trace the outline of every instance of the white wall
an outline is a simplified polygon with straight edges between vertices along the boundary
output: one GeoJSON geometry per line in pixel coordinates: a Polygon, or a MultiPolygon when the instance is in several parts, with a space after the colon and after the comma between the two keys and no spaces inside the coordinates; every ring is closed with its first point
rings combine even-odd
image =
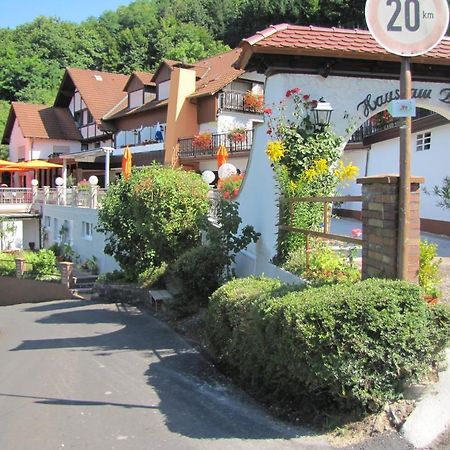
{"type": "MultiPolygon", "coordinates": [[[[50,217],[52,229],[53,227],[54,219],[57,219],[58,229],[62,226],[65,220],[72,222],[71,239],[75,251],[80,257],[81,261],[91,258],[95,256],[98,260],[100,272],[109,272],[119,268],[117,262],[110,256],[104,254],[105,236],[94,229],[92,239],[86,239],[83,235],[82,225],[84,221],[96,225],[98,221],[98,211],[90,208],[80,208],[51,205],[42,205],[42,217],[46,216],[50,217]]],[[[53,243],[53,238],[52,233],[50,233],[48,246],[53,243]]]]}
{"type": "Polygon", "coordinates": [[[29,154],[31,146],[31,141],[29,138],[25,138],[23,135],[17,120],[17,118],[14,123],[10,138],[9,151],[11,161],[17,161],[20,159],[29,159],[29,154]]]}
{"type": "Polygon", "coordinates": [[[261,123],[264,121],[262,117],[253,114],[251,115],[243,113],[226,111],[220,113],[217,120],[217,133],[227,133],[232,129],[238,127],[242,127],[242,126],[246,129],[253,129],[253,122],[261,123]]]}
{"type": "MultiPolygon", "coordinates": [[[[413,176],[423,176],[425,180],[424,187],[431,192],[436,184],[441,185],[445,176],[450,176],[450,150],[449,146],[450,136],[450,125],[444,125],[412,134],[412,158],[411,171],[413,176]],[[422,134],[431,131],[431,150],[416,151],[417,134],[422,134]]],[[[399,139],[396,138],[373,144],[369,152],[369,162],[367,170],[368,176],[386,173],[398,173],[399,161],[399,139]]],[[[436,205],[436,196],[428,195],[421,192],[421,218],[450,221],[449,213],[436,205]]],[[[360,168],[360,176],[364,176],[366,161],[366,151],[360,150],[358,154],[354,151],[345,151],[342,159],[346,163],[351,161],[360,168]]],[[[343,189],[344,195],[360,195],[361,186],[353,182],[343,189]]],[[[360,210],[361,206],[356,203],[352,204],[346,203],[343,207],[349,209],[360,210]]]]}

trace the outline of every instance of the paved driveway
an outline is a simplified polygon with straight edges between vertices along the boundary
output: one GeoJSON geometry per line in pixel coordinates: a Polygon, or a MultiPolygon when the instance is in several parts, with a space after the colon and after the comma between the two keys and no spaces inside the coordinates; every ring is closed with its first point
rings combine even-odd
{"type": "Polygon", "coordinates": [[[166,326],[150,316],[135,309],[75,300],[38,304],[0,307],[0,450],[91,449],[95,450],[110,449],[318,449],[330,448],[321,437],[308,437],[307,429],[290,427],[274,420],[238,390],[229,386],[208,362],[166,326]]]}

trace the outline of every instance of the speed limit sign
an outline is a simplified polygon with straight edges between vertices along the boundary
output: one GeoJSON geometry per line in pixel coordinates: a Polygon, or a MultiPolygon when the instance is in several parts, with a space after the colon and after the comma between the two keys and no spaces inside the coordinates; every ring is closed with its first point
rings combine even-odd
{"type": "Polygon", "coordinates": [[[407,57],[417,56],[426,53],[439,43],[445,34],[449,25],[449,10],[447,0],[367,0],[365,9],[366,21],[371,33],[379,44],[387,50],[392,53],[407,57]]]}

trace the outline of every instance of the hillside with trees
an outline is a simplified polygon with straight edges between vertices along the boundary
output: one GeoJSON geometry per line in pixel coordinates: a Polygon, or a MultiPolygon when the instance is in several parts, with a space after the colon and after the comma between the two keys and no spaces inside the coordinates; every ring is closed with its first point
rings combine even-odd
{"type": "Polygon", "coordinates": [[[0,29],[0,129],[3,130],[8,110],[8,103],[15,100],[38,103],[52,104],[65,67],[75,67],[123,73],[127,74],[137,70],[152,71],[163,58],[192,62],[224,51],[238,44],[241,39],[249,36],[271,24],[287,22],[298,24],[351,27],[365,27],[364,10],[365,0],[222,0],[218,2],[214,0],[136,0],[128,5],[119,7],[114,11],[106,11],[98,18],[91,18],[78,24],[51,17],[41,17],[12,29],[0,29]]]}

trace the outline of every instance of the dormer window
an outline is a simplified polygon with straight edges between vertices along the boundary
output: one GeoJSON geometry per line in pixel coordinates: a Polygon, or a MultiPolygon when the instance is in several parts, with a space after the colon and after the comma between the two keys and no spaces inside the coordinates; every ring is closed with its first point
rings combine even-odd
{"type": "Polygon", "coordinates": [[[157,96],[158,100],[164,100],[169,98],[170,90],[170,80],[166,80],[168,81],[160,82],[157,87],[158,91],[158,92],[157,96]]]}
{"type": "Polygon", "coordinates": [[[144,101],[144,91],[145,90],[141,89],[136,91],[130,92],[128,94],[128,106],[130,109],[138,107],[143,105],[144,101]]]}

